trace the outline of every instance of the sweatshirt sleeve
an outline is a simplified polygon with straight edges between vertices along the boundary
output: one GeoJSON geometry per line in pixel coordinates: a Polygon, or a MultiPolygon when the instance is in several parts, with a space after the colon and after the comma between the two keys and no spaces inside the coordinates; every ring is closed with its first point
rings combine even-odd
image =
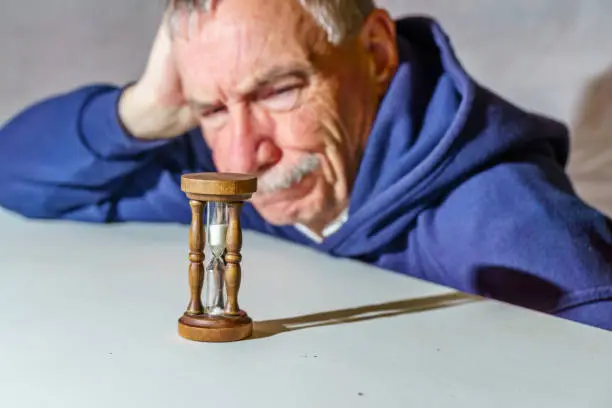
{"type": "Polygon", "coordinates": [[[469,293],[474,293],[605,329],[612,330],[612,222],[602,214],[587,205],[576,196],[562,169],[549,158],[536,157],[500,163],[475,175],[463,183],[435,208],[430,210],[420,218],[418,227],[411,238],[416,247],[420,248],[421,267],[428,271],[427,278],[469,293]]]}
{"type": "Polygon", "coordinates": [[[125,131],[118,118],[117,101],[123,89],[108,85],[91,85],[43,100],[27,108],[6,123],[0,130],[0,206],[29,218],[64,219],[94,222],[147,221],[169,221],[188,222],[190,215],[188,205],[180,188],[180,174],[191,171],[213,171],[212,161],[203,154],[199,159],[194,151],[206,152],[203,139],[191,133],[174,139],[151,141],[137,140],[125,131]]]}

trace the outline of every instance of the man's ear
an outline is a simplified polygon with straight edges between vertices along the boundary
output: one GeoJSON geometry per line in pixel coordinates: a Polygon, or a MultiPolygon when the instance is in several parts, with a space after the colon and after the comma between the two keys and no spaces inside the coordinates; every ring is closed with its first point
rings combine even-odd
{"type": "Polygon", "coordinates": [[[376,83],[379,93],[383,94],[386,90],[397,69],[399,62],[399,58],[397,46],[395,22],[386,10],[382,9],[375,9],[367,18],[362,27],[359,37],[369,60],[372,75],[376,83]]]}

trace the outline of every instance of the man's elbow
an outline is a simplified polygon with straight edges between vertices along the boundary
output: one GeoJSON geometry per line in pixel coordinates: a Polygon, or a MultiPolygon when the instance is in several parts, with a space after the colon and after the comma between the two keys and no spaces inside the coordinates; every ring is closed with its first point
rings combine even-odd
{"type": "Polygon", "coordinates": [[[31,199],[21,199],[18,197],[7,197],[3,194],[0,194],[0,208],[16,215],[29,219],[49,219],[60,218],[54,212],[47,208],[38,201],[31,199]]]}
{"type": "Polygon", "coordinates": [[[0,208],[12,213],[28,219],[56,219],[62,217],[62,211],[56,206],[50,205],[50,194],[48,190],[40,186],[31,185],[20,181],[2,179],[0,182],[0,208]]]}

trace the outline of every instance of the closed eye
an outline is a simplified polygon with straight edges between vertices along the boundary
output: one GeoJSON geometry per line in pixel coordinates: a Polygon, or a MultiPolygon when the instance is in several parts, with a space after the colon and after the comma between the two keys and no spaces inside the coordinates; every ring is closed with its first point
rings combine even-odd
{"type": "Polygon", "coordinates": [[[298,104],[302,88],[302,84],[289,84],[287,85],[278,87],[270,88],[258,93],[256,99],[258,103],[269,109],[279,111],[285,111],[293,109],[298,104]]]}
{"type": "Polygon", "coordinates": [[[290,84],[292,85],[288,85],[280,87],[279,87],[269,90],[267,96],[265,92],[263,95],[262,95],[264,99],[267,97],[278,95],[296,90],[301,86],[297,84],[290,84]]]}
{"type": "Polygon", "coordinates": [[[221,112],[225,112],[226,111],[226,107],[222,106],[218,106],[220,107],[209,108],[202,111],[201,112],[201,116],[209,117],[210,116],[217,114],[221,112]]]}
{"type": "Polygon", "coordinates": [[[223,106],[216,106],[218,107],[213,107],[200,111],[200,116],[202,124],[206,126],[206,127],[215,128],[221,127],[227,120],[227,107],[223,106]]]}

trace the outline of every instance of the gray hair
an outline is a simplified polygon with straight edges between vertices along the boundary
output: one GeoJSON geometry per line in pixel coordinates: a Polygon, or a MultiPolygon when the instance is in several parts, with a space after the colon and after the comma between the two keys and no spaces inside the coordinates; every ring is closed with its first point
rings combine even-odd
{"type": "MultiPolygon", "coordinates": [[[[311,14],[317,22],[327,33],[328,39],[331,43],[338,44],[347,38],[357,34],[366,18],[376,7],[374,0],[293,0],[299,2],[301,6],[311,14]]],[[[208,12],[221,0],[169,0],[168,4],[171,14],[179,10],[186,10],[190,13],[197,10],[208,12]]]]}

